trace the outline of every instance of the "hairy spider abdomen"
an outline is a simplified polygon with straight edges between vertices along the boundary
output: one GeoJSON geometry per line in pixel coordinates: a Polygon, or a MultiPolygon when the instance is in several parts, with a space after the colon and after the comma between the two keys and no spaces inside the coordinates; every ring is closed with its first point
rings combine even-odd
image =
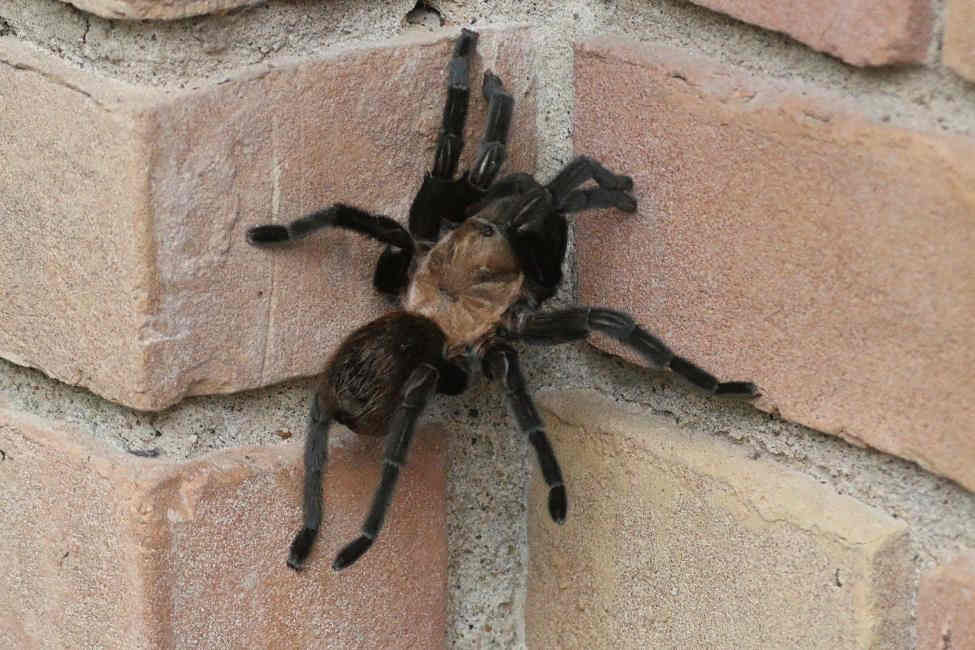
{"type": "Polygon", "coordinates": [[[442,367],[445,336],[436,323],[422,315],[398,311],[383,316],[350,334],[335,353],[330,361],[318,394],[320,407],[333,414],[334,419],[359,434],[381,436],[386,435],[386,424],[401,399],[400,391],[413,370],[424,363],[442,367]]]}
{"type": "Polygon", "coordinates": [[[436,244],[416,270],[406,300],[406,309],[434,320],[446,335],[448,348],[453,349],[474,343],[493,330],[502,316],[520,296],[524,277],[519,263],[510,244],[499,227],[490,221],[474,215],[436,244]]]}

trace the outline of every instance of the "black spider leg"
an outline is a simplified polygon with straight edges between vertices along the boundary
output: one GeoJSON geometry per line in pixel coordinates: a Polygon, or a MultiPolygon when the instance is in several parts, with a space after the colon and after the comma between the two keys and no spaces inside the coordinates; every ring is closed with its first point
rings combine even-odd
{"type": "Polygon", "coordinates": [[[344,548],[337,556],[332,569],[341,570],[352,564],[368,550],[378,535],[383,523],[401,467],[404,463],[414,431],[416,421],[438,384],[439,372],[433,365],[424,363],[412,372],[404,385],[401,401],[393,413],[388,424],[381,480],[359,537],[344,548]]]}
{"type": "Polygon", "coordinates": [[[501,79],[488,70],[484,76],[482,91],[485,98],[488,102],[488,113],[485,130],[474,165],[469,174],[469,184],[483,194],[489,188],[496,177],[506,157],[506,146],[512,118],[514,105],[514,98],[505,91],[501,79]]]}
{"type": "Polygon", "coordinates": [[[409,229],[416,239],[427,243],[437,241],[442,215],[456,209],[456,204],[463,201],[462,190],[466,185],[461,179],[453,180],[463,146],[463,133],[468,111],[469,101],[470,62],[476,47],[477,33],[464,29],[455,45],[453,55],[448,67],[447,95],[432,170],[425,175],[423,182],[411,205],[409,217],[409,229]]]}
{"type": "Polygon", "coordinates": [[[576,212],[593,209],[608,208],[614,207],[624,212],[635,212],[637,208],[637,203],[635,198],[623,191],[598,188],[575,189],[565,196],[558,208],[564,213],[576,212]]]}
{"type": "Polygon", "coordinates": [[[483,363],[485,375],[489,378],[502,380],[509,409],[516,421],[520,430],[527,435],[530,443],[534,447],[544,480],[549,488],[548,507],[553,521],[560,524],[564,522],[567,512],[567,497],[562,475],[541,419],[527,390],[521,371],[517,353],[511,345],[503,341],[495,341],[490,344],[485,353],[483,363]]]}
{"type": "Polygon", "coordinates": [[[331,420],[331,414],[320,410],[317,393],[313,398],[307,423],[304,456],[305,475],[303,504],[304,512],[304,527],[295,537],[291,545],[287,565],[296,570],[301,569],[317,536],[322,517],[322,477],[328,454],[328,432],[331,420]]]}
{"type": "Polygon", "coordinates": [[[521,265],[525,278],[524,292],[532,305],[536,306],[554,294],[562,279],[562,265],[566,252],[568,227],[565,217],[553,207],[550,192],[544,187],[537,185],[512,199],[505,217],[507,223],[505,234],[521,265]]]}
{"type": "Polygon", "coordinates": [[[592,331],[602,332],[627,345],[656,367],[668,368],[699,388],[718,395],[732,395],[752,398],[759,396],[758,388],[754,383],[741,381],[719,382],[714,376],[683,357],[677,356],[659,339],[642,328],[627,314],[607,309],[584,307],[575,307],[552,312],[528,314],[517,318],[511,334],[527,342],[555,344],[585,338],[592,331]]]}
{"type": "MultiPolygon", "coordinates": [[[[321,228],[336,227],[354,231],[395,247],[386,249],[396,251],[396,264],[400,265],[404,276],[414,253],[414,241],[403,226],[385,215],[375,215],[355,207],[342,204],[335,204],[329,207],[302,217],[287,224],[266,224],[253,227],[247,230],[247,240],[252,245],[263,248],[281,245],[301,239],[321,228]]],[[[396,282],[397,277],[393,269],[377,267],[373,285],[383,293],[397,294],[402,286],[396,282]]]]}
{"type": "MultiPolygon", "coordinates": [[[[470,64],[479,34],[464,28],[454,47],[453,55],[448,68],[447,93],[441,126],[431,172],[427,173],[410,207],[408,223],[410,232],[421,246],[428,247],[438,239],[442,215],[460,211],[471,201],[465,190],[468,186],[465,179],[453,180],[463,146],[463,133],[468,111],[470,64]]],[[[411,258],[403,251],[388,247],[381,254],[376,267],[374,283],[381,291],[396,294],[407,285],[411,258]]]]}
{"type": "Polygon", "coordinates": [[[586,156],[579,156],[565,166],[547,186],[552,195],[556,207],[565,212],[570,212],[599,207],[615,207],[628,213],[636,210],[636,200],[627,193],[633,188],[632,177],[614,174],[598,162],[586,156]],[[595,180],[599,188],[576,190],[575,188],[591,179],[595,180]]]}

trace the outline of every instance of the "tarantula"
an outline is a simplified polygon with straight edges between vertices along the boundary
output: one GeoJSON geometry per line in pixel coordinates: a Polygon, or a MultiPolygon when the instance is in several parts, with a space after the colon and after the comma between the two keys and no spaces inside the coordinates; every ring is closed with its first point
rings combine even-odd
{"type": "Polygon", "coordinates": [[[333,419],[360,434],[386,437],[381,480],[359,536],[338,554],[332,566],[338,571],[352,564],[370,548],[380,531],[414,431],[415,423],[434,392],[455,396],[464,391],[479,364],[488,378],[502,380],[510,413],[535,450],[548,491],[548,510],[554,522],[563,523],[568,507],[563,477],[542,421],[526,388],[512,340],[552,344],[580,339],[597,330],[627,344],[655,367],[667,368],[713,394],[757,396],[756,386],[746,381],[723,382],[673,351],[623,313],[601,308],[577,307],[536,314],[539,305],[553,295],[561,280],[567,240],[566,212],[613,207],[629,213],[637,210],[630,177],[613,173],[591,158],[578,156],[544,186],[524,172],[494,180],[505,158],[514,101],[496,74],[485,72],[482,90],[489,107],[486,128],[473,168],[455,179],[469,99],[469,68],[479,35],[465,28],[456,42],[449,65],[447,96],[432,170],[426,174],[409,211],[409,231],[393,219],[339,203],[286,224],[265,224],[248,229],[247,238],[253,246],[266,247],[295,241],[322,227],[341,227],[386,243],[372,279],[376,290],[403,299],[402,309],[383,316],[350,334],[331,358],[310,406],[304,453],[304,525],[291,544],[287,565],[300,570],[312,547],[322,518],[322,474],[327,460],[328,430],[333,419]],[[455,226],[440,239],[441,226],[455,226]],[[593,179],[595,187],[578,187],[593,179]]]}

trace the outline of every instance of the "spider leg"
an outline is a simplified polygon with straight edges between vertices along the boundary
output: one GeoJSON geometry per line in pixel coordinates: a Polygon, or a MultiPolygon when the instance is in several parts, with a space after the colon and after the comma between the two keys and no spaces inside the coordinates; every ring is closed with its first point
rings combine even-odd
{"type": "Polygon", "coordinates": [[[506,157],[506,145],[513,112],[514,98],[505,91],[501,79],[488,70],[484,75],[483,93],[488,102],[488,113],[485,131],[478,149],[476,160],[469,177],[470,184],[482,192],[486,191],[494,180],[506,157]]]}
{"type": "Polygon", "coordinates": [[[627,314],[607,309],[584,307],[576,307],[552,312],[528,314],[515,323],[512,336],[529,342],[554,344],[585,338],[592,331],[602,332],[623,343],[640,354],[645,359],[656,367],[668,368],[701,389],[717,395],[730,395],[754,398],[759,396],[758,386],[750,382],[741,381],[719,382],[714,376],[688,360],[675,354],[659,339],[641,327],[627,314]]]}
{"type": "Polygon", "coordinates": [[[405,250],[413,251],[413,240],[407,231],[396,221],[383,215],[375,215],[355,207],[342,204],[335,204],[327,208],[309,214],[287,224],[265,224],[252,227],[247,232],[247,241],[254,246],[264,248],[289,243],[303,238],[317,230],[328,227],[337,227],[353,231],[405,250]]]}
{"type": "Polygon", "coordinates": [[[387,438],[384,454],[382,477],[359,537],[345,547],[337,556],[332,569],[341,570],[352,564],[368,550],[378,535],[383,523],[401,467],[404,463],[414,431],[416,420],[438,385],[439,373],[435,366],[424,362],[412,372],[403,388],[401,401],[393,413],[387,427],[387,438]]]}
{"type": "Polygon", "coordinates": [[[575,188],[591,179],[596,181],[599,187],[605,190],[613,190],[625,192],[632,190],[634,184],[631,177],[623,175],[616,175],[595,160],[587,156],[579,156],[566,165],[547,186],[552,195],[556,205],[561,206],[568,198],[570,192],[575,188]]]}
{"type": "Polygon", "coordinates": [[[460,154],[463,148],[463,132],[469,105],[469,94],[470,62],[474,52],[478,38],[478,33],[462,28],[461,36],[456,42],[448,70],[448,87],[441,128],[431,174],[437,178],[452,179],[456,171],[460,154]]]}
{"type": "Polygon", "coordinates": [[[454,210],[460,204],[464,204],[466,183],[463,179],[453,180],[463,146],[463,132],[467,117],[469,101],[470,62],[475,49],[478,36],[476,32],[464,29],[456,42],[448,70],[447,96],[432,170],[427,174],[410,208],[409,219],[409,230],[419,241],[432,242],[438,238],[441,216],[454,210]]]}
{"type": "Polygon", "coordinates": [[[590,189],[579,189],[569,192],[560,203],[559,208],[563,213],[575,212],[592,209],[615,207],[625,212],[636,212],[637,203],[634,197],[621,190],[611,190],[600,188],[592,188],[590,189]]]}
{"type": "Polygon", "coordinates": [[[536,185],[534,189],[523,192],[513,199],[508,210],[506,236],[520,263],[526,280],[525,290],[537,304],[552,296],[562,279],[562,269],[568,238],[568,226],[565,218],[561,212],[553,208],[550,194],[546,188],[536,185]]]}
{"type": "Polygon", "coordinates": [[[327,461],[328,443],[328,431],[331,420],[331,414],[320,409],[317,393],[311,405],[306,432],[304,459],[305,476],[303,505],[304,511],[304,522],[302,530],[296,535],[291,545],[287,564],[293,569],[300,571],[318,534],[322,515],[322,472],[327,461]]]}
{"type": "Polygon", "coordinates": [[[374,285],[380,292],[395,295],[405,286],[406,275],[414,252],[414,241],[403,226],[385,215],[375,215],[355,207],[342,204],[335,204],[329,207],[302,217],[287,224],[266,224],[253,227],[247,230],[247,240],[253,246],[265,248],[286,244],[303,238],[320,228],[337,227],[353,231],[370,237],[388,245],[381,257],[374,276],[374,285]]]}
{"type": "Polygon", "coordinates": [[[549,489],[548,504],[550,515],[556,523],[563,523],[567,513],[567,497],[562,475],[541,419],[528,392],[521,372],[517,353],[511,345],[502,341],[494,341],[486,350],[483,362],[485,374],[492,379],[500,378],[504,385],[506,401],[521,431],[526,434],[535,451],[545,481],[549,489]]]}

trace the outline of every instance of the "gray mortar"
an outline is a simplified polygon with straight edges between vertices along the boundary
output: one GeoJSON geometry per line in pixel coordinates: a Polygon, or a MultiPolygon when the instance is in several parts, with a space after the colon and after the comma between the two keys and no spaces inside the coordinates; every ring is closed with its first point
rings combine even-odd
{"type": "MultiPolygon", "coordinates": [[[[310,0],[265,3],[226,14],[164,23],[108,21],[81,12],[56,0],[0,0],[0,32],[12,33],[81,67],[110,77],[174,90],[205,85],[245,66],[280,56],[313,56],[353,46],[376,44],[405,31],[519,23],[535,25],[538,55],[538,175],[549,176],[572,156],[572,41],[612,32],[637,41],[669,45],[759,74],[855,98],[861,111],[874,119],[919,130],[975,134],[975,84],[966,83],[939,64],[944,0],[937,0],[939,37],[929,53],[929,65],[866,70],[853,68],[787,38],[677,0],[563,1],[496,1],[430,0],[430,9],[414,11],[414,1],[310,0]]],[[[934,476],[912,464],[760,413],[747,405],[707,398],[670,380],[579,344],[524,351],[526,380],[538,391],[591,387],[617,399],[624,408],[671,416],[677,424],[738,444],[908,522],[921,570],[946,561],[963,548],[975,548],[975,497],[949,480],[934,476]]],[[[452,648],[524,647],[523,613],[525,586],[527,445],[513,430],[497,386],[481,383],[459,399],[438,398],[425,417],[445,422],[453,433],[448,446],[449,637],[452,648]]],[[[124,450],[158,449],[165,458],[188,459],[224,446],[281,444],[281,431],[301,436],[312,380],[299,380],[231,396],[191,398],[161,413],[139,413],[46,378],[40,373],[0,361],[0,402],[64,422],[124,450]]],[[[553,302],[570,304],[576,294],[575,268],[570,264],[566,284],[553,302]]]]}

